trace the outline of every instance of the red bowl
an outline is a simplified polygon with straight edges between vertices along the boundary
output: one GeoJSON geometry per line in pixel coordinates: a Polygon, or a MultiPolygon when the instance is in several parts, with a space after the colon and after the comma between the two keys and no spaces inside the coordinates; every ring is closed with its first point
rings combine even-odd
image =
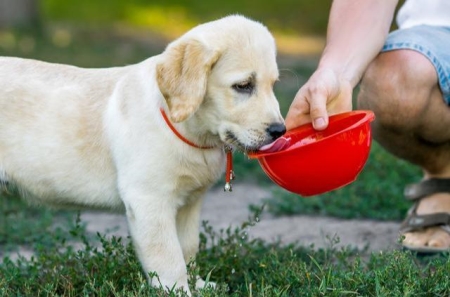
{"type": "Polygon", "coordinates": [[[261,151],[249,154],[250,158],[258,160],[265,173],[278,185],[291,192],[304,196],[318,195],[347,185],[355,181],[367,160],[370,150],[372,140],[370,122],[374,120],[374,114],[370,111],[358,110],[334,115],[329,117],[329,126],[323,131],[315,131],[310,123],[288,131],[279,141],[284,144],[282,149],[274,152],[267,152],[261,151]]]}

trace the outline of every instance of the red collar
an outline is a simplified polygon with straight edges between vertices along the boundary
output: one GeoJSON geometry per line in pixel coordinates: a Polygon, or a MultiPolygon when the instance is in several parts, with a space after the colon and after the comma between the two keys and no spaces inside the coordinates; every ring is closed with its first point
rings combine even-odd
{"type": "Polygon", "coordinates": [[[163,108],[160,108],[161,113],[165,121],[174,134],[180,139],[187,144],[193,147],[201,149],[211,149],[215,147],[209,146],[200,146],[190,141],[180,134],[172,124],[170,120],[168,118],[163,108]]]}
{"type": "MultiPolygon", "coordinates": [[[[232,156],[232,148],[226,145],[225,144],[224,149],[227,155],[226,175],[225,176],[226,182],[224,187],[224,191],[232,191],[232,186],[231,182],[234,178],[235,176],[233,171],[232,156]]],[[[169,119],[166,114],[163,108],[160,108],[160,111],[167,125],[178,138],[187,144],[193,147],[200,149],[211,149],[216,147],[210,146],[200,146],[190,141],[180,134],[178,130],[174,127],[169,119]]]]}

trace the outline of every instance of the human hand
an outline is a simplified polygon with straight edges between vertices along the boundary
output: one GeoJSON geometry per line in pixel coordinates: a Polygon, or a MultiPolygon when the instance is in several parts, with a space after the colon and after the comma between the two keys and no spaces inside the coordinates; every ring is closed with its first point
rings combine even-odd
{"type": "Polygon", "coordinates": [[[311,122],[316,130],[324,130],[328,125],[328,116],[334,114],[352,110],[352,92],[353,88],[349,80],[339,76],[335,71],[329,68],[317,69],[307,82],[298,91],[290,107],[285,120],[287,130],[291,129],[306,123],[311,122]]]}

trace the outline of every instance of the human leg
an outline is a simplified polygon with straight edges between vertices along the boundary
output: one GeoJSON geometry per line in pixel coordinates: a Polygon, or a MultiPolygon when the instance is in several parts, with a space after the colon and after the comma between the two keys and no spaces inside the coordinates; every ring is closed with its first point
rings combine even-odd
{"type": "MultiPolygon", "coordinates": [[[[377,116],[373,125],[374,137],[380,144],[393,154],[414,164],[420,166],[423,170],[425,180],[432,178],[447,178],[450,183],[450,109],[447,102],[443,99],[447,96],[445,88],[441,84],[439,73],[429,58],[414,49],[405,49],[401,48],[380,54],[367,70],[362,80],[358,103],[359,108],[373,110],[377,116]]],[[[421,247],[425,246],[445,248],[450,248],[450,234],[440,227],[429,227],[417,231],[405,233],[404,245],[421,247]]],[[[417,214],[431,214],[439,212],[450,213],[450,192],[437,192],[422,198],[416,209],[417,214]]]]}

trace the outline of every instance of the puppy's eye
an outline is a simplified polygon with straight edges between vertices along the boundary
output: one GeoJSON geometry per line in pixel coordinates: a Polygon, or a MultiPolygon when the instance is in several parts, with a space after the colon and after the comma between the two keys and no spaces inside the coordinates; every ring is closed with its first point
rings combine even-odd
{"type": "Polygon", "coordinates": [[[232,88],[239,93],[243,93],[250,94],[252,93],[254,89],[254,85],[253,82],[241,82],[243,83],[238,83],[233,85],[232,88]]]}

